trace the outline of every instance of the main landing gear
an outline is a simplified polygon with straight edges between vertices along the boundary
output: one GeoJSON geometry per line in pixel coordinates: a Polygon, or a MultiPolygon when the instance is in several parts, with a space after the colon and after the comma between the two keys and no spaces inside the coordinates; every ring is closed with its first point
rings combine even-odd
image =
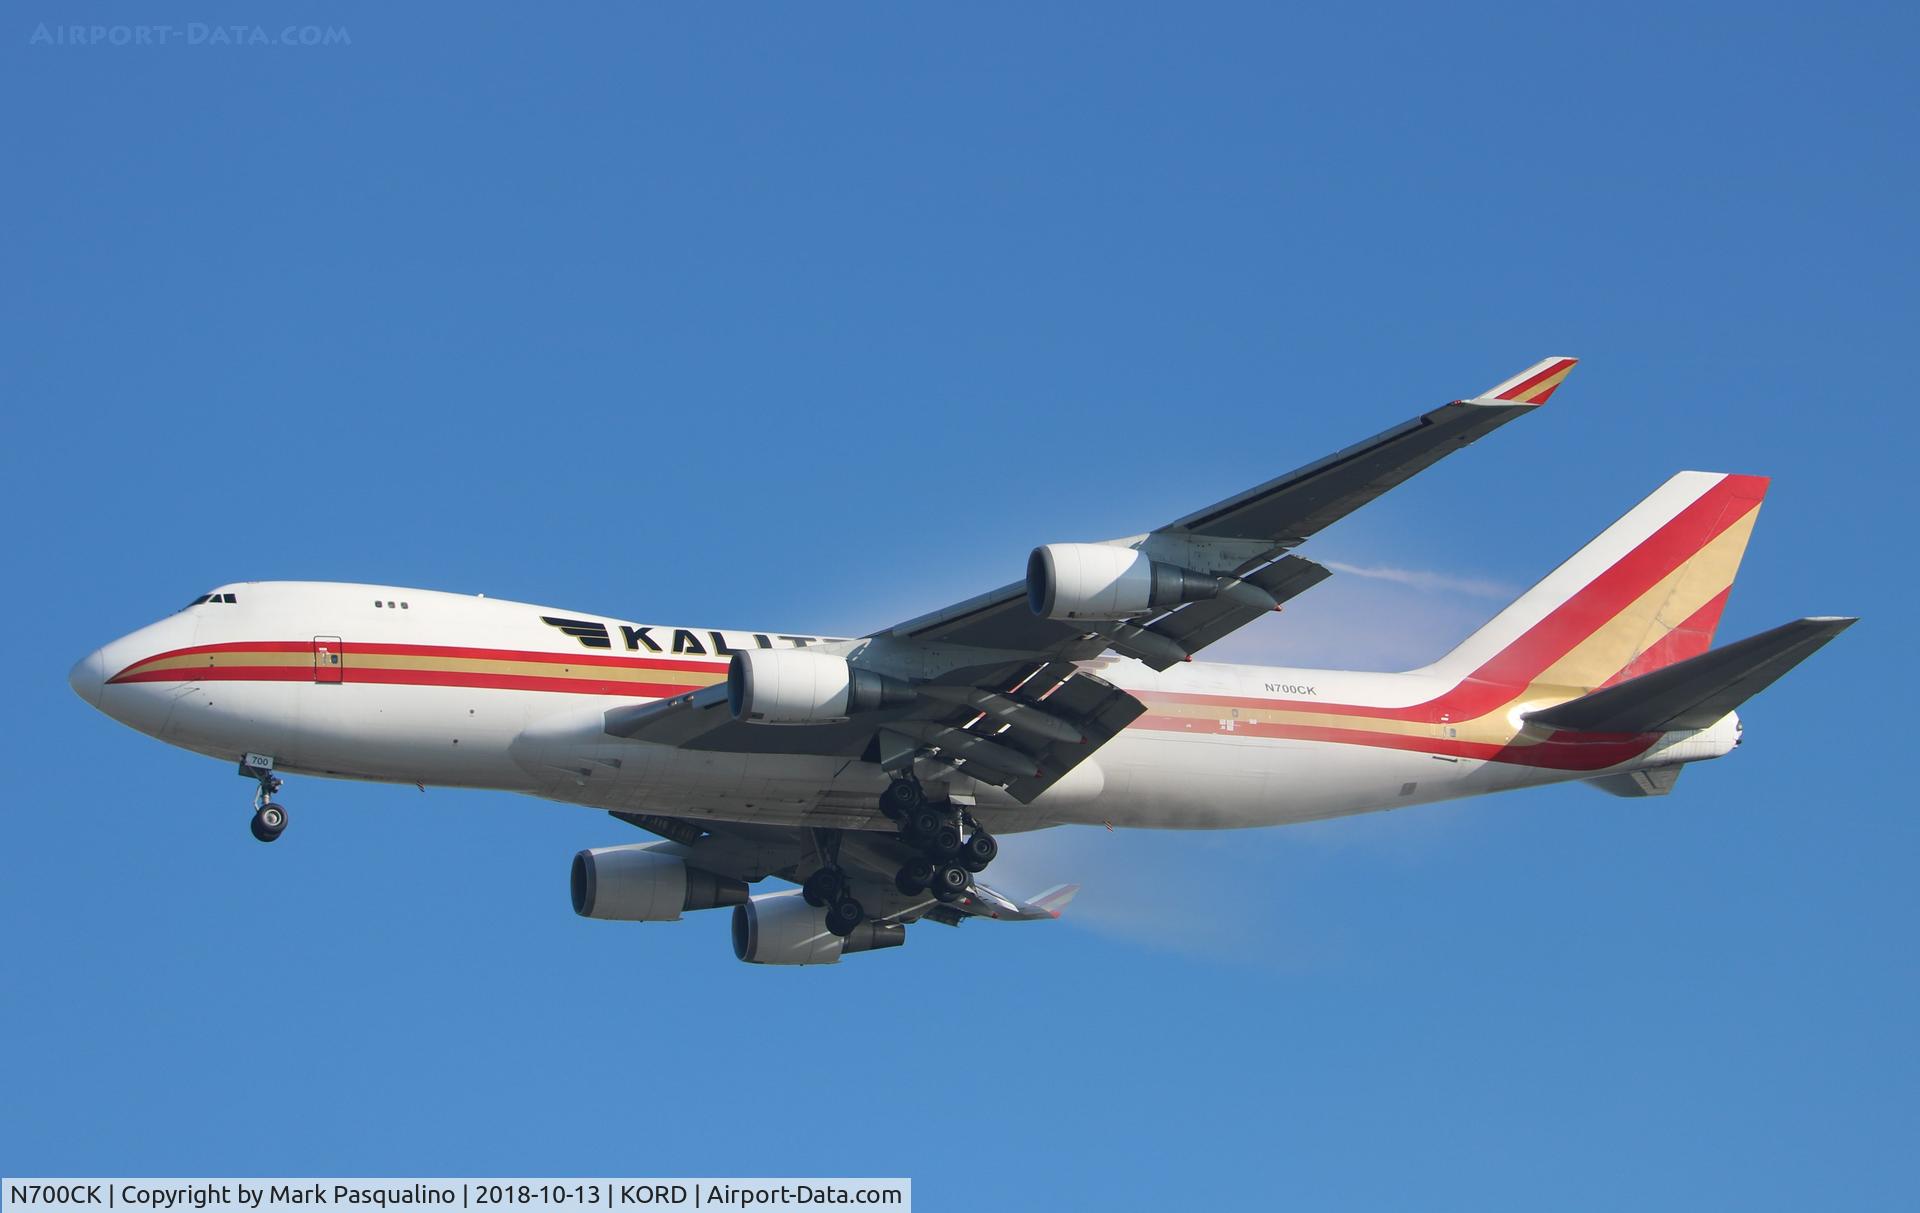
{"type": "Polygon", "coordinates": [[[271,759],[249,754],[242,760],[238,774],[256,780],[258,786],[254,796],[255,809],[250,826],[253,838],[265,843],[273,842],[283,833],[288,823],[288,816],[284,807],[272,800],[273,795],[282,787],[282,780],[273,774],[271,759]]]}
{"type": "Polygon", "coordinates": [[[910,776],[894,779],[879,801],[882,812],[895,821],[904,840],[921,854],[904,865],[896,875],[895,886],[903,896],[917,896],[924,892],[945,903],[963,896],[971,886],[971,875],[985,870],[998,855],[998,842],[964,810],[950,804],[929,802],[920,783],[910,776]]]}
{"type": "Polygon", "coordinates": [[[802,885],[802,897],[809,905],[826,908],[825,925],[830,933],[843,938],[851,934],[866,917],[864,908],[851,894],[849,881],[839,863],[839,831],[822,829],[815,832],[816,845],[825,864],[809,876],[802,885]]]}
{"type": "MultiPolygon", "coordinates": [[[[969,892],[974,874],[984,871],[998,855],[998,841],[967,812],[951,804],[929,802],[919,781],[909,777],[895,779],[879,799],[882,812],[897,824],[901,836],[918,854],[899,869],[894,882],[901,895],[915,898],[925,893],[942,902],[952,902],[969,892]]],[[[844,939],[867,918],[860,902],[851,895],[850,883],[839,861],[840,833],[835,829],[816,829],[815,843],[822,864],[802,882],[801,895],[808,905],[825,909],[825,928],[844,939]]]]}

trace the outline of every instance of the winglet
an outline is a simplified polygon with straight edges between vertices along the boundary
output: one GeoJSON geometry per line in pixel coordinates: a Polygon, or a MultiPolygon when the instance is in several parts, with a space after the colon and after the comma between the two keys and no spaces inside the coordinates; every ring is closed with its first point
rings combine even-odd
{"type": "Polygon", "coordinates": [[[1081,886],[1077,884],[1062,884],[1049,889],[1031,899],[1028,905],[1044,911],[1054,918],[1059,918],[1063,909],[1070,903],[1080,890],[1081,886]]]}
{"type": "Polygon", "coordinates": [[[1579,360],[1569,357],[1555,357],[1543,360],[1482,393],[1477,399],[1496,399],[1534,405],[1544,403],[1564,380],[1579,360]]]}

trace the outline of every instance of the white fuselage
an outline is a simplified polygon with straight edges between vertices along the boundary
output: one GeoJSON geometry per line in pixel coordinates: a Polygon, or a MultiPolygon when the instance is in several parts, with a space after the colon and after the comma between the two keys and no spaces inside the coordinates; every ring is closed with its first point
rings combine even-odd
{"type": "MultiPolygon", "coordinates": [[[[603,809],[747,822],[886,828],[875,806],[886,776],[870,762],[780,752],[785,726],[752,726],[768,743],[747,753],[675,748],[607,735],[607,709],[674,695],[724,679],[728,649],[849,643],[793,634],[633,625],[604,617],[449,593],[343,583],[241,583],[88,655],[73,671],[74,687],[107,714],[171,744],[234,762],[248,752],[272,756],[279,770],[332,777],[508,790],[603,809]]],[[[1330,817],[1715,756],[1732,747],[1734,726],[1585,748],[1534,744],[1513,708],[1458,722],[1447,709],[1451,680],[1430,671],[1386,674],[1189,663],[1158,673],[1130,659],[1106,658],[1086,665],[1147,703],[1148,711],[1029,806],[964,778],[949,789],[998,833],[1074,822],[1160,828],[1240,828],[1330,817]]]]}

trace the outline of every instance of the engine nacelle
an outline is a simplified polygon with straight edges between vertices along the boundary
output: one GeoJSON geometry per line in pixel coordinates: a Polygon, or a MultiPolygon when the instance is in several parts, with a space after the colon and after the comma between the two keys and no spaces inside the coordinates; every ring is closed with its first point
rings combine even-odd
{"type": "Polygon", "coordinates": [[[798,890],[753,897],[735,907],[732,922],[733,949],[737,958],[748,963],[776,965],[814,965],[838,963],[842,955],[899,946],[905,942],[905,927],[864,921],[844,940],[826,930],[824,909],[807,905],[798,890]]]}
{"type": "Polygon", "coordinates": [[[1740,745],[1743,728],[1737,713],[1729,711],[1719,721],[1704,729],[1668,732],[1640,759],[1643,764],[1699,761],[1724,756],[1740,745]]]}
{"type": "Polygon", "coordinates": [[[910,686],[902,680],[856,667],[837,655],[799,648],[742,650],[733,654],[728,671],[728,702],[732,716],[739,721],[760,724],[797,725],[836,723],[856,714],[908,702],[914,697],[910,686]]]}
{"type": "Polygon", "coordinates": [[[1027,567],[1028,602],[1035,615],[1054,620],[1118,620],[1220,595],[1222,579],[1153,560],[1138,550],[1101,544],[1050,544],[1032,550],[1027,567]]]}
{"type": "Polygon", "coordinates": [[[571,893],[574,911],[583,917],[625,921],[676,921],[683,911],[741,905],[748,897],[746,883],[688,866],[678,857],[655,850],[653,843],[629,846],[584,850],[574,856],[571,875],[571,893]]]}

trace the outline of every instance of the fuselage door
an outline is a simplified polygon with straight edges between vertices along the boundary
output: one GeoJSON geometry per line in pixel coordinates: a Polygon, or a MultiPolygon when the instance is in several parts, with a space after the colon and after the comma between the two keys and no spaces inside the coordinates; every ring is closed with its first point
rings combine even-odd
{"type": "Polygon", "coordinates": [[[341,640],[338,636],[316,636],[313,641],[314,682],[324,684],[339,684],[344,682],[344,652],[341,640]]]}

